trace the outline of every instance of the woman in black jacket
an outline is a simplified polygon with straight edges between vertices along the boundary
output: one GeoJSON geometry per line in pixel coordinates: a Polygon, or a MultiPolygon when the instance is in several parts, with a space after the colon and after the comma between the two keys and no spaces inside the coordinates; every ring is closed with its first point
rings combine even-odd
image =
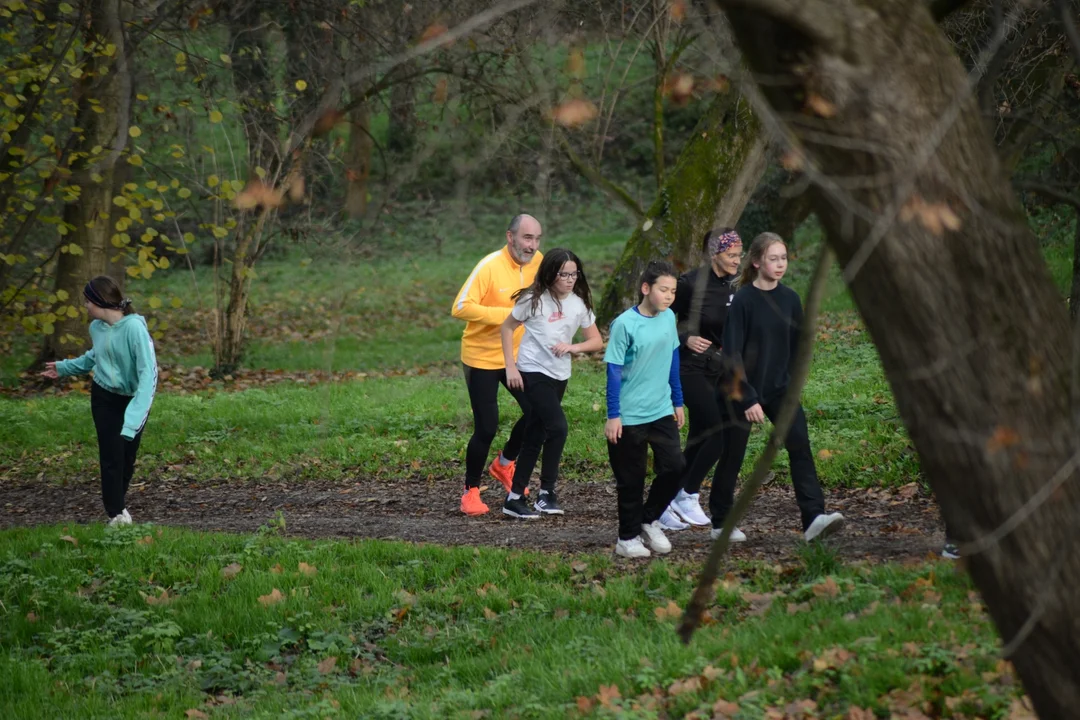
{"type": "Polygon", "coordinates": [[[680,378],[689,419],[688,439],[685,451],[686,470],[681,480],[681,489],[660,520],[666,529],[685,529],[686,523],[702,526],[710,526],[710,520],[700,508],[699,493],[703,480],[719,459],[723,445],[722,438],[721,407],[725,400],[718,394],[721,371],[721,344],[728,308],[735,292],[732,285],[742,257],[742,240],[734,229],[725,227],[711,230],[703,238],[702,249],[710,264],[687,272],[679,278],[673,310],[677,314],[680,343],[680,378]]]}

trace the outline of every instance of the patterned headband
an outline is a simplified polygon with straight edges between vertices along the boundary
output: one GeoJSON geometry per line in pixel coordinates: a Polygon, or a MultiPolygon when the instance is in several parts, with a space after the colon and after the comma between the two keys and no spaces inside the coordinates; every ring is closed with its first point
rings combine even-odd
{"type": "Polygon", "coordinates": [[[709,256],[711,257],[736,245],[742,245],[741,238],[734,229],[729,231],[709,238],[708,245],[709,256]]]}

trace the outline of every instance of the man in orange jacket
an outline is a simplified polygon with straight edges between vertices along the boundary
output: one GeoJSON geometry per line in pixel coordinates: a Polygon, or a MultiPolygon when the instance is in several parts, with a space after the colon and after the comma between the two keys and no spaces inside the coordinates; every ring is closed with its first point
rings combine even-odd
{"type": "MultiPolygon", "coordinates": [[[[467,322],[462,339],[461,356],[474,419],[474,431],[469,441],[466,453],[465,489],[461,501],[461,512],[471,516],[486,514],[490,508],[480,498],[479,485],[489,449],[498,429],[499,416],[497,396],[499,384],[511,392],[524,414],[517,420],[503,449],[489,467],[490,471],[509,493],[514,473],[515,460],[522,444],[524,431],[528,424],[529,406],[523,391],[508,388],[499,329],[515,304],[511,297],[515,292],[532,284],[542,256],[539,250],[542,229],[539,222],[531,215],[521,214],[513,218],[506,232],[506,246],[484,257],[476,266],[455,298],[452,315],[467,322]]],[[[514,333],[514,351],[515,357],[524,329],[523,325],[514,333]]]]}

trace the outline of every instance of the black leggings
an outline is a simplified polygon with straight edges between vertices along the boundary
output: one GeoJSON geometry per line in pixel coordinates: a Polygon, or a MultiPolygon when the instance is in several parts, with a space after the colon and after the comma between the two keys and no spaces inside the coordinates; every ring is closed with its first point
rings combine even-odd
{"type": "Polygon", "coordinates": [[[543,448],[543,461],[541,475],[541,490],[554,491],[564,446],[568,435],[568,425],[561,404],[568,382],[567,380],[557,380],[541,372],[522,372],[526,397],[530,405],[531,420],[525,432],[524,442],[518,457],[513,480],[512,491],[520,496],[528,485],[531,474],[543,448]]]}
{"type": "Polygon", "coordinates": [[[103,503],[107,514],[111,518],[121,513],[126,507],[125,498],[134,470],[138,448],[141,441],[142,430],[130,441],[121,436],[126,408],[131,401],[130,397],[114,393],[92,381],[91,408],[98,439],[101,483],[103,503]]]}
{"type": "MultiPolygon", "coordinates": [[[[800,404],[785,440],[785,447],[788,453],[791,478],[801,517],[803,530],[807,529],[814,519],[825,511],[824,497],[817,475],[811,448],[806,417],[800,404]]],[[[743,412],[728,413],[724,412],[724,447],[717,472],[718,480],[712,487],[709,501],[713,527],[721,527],[734,502],[734,490],[743,461],[750,432],[750,423],[746,421],[743,412]]],[[[783,399],[782,393],[777,399],[760,403],[766,416],[774,423],[783,399]]]]}
{"type": "Polygon", "coordinates": [[[484,470],[491,444],[498,430],[499,421],[498,390],[500,384],[508,390],[517,402],[522,411],[522,416],[514,425],[502,452],[506,459],[515,461],[521,448],[524,434],[530,418],[529,403],[523,391],[510,389],[506,384],[506,369],[478,369],[463,364],[465,378],[474,419],[474,430],[467,446],[465,488],[478,487],[484,470]]]}
{"type": "Polygon", "coordinates": [[[723,421],[725,413],[730,416],[734,413],[725,406],[731,403],[719,390],[720,372],[697,371],[682,371],[681,380],[689,427],[685,452],[686,470],[680,482],[681,489],[690,494],[698,493],[705,478],[716,465],[713,484],[715,488],[720,478],[720,468],[718,464],[724,445],[724,435],[727,427],[723,421]]]}

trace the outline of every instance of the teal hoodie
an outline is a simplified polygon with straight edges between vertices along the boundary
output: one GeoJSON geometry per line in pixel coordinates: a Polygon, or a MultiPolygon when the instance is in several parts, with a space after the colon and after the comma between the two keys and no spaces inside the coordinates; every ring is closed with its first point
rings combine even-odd
{"type": "Polygon", "coordinates": [[[56,371],[60,377],[86,374],[94,370],[93,381],[106,390],[133,398],[126,408],[121,436],[130,440],[143,428],[149,413],[155,392],[158,374],[154,346],[144,318],[136,314],[128,315],[111,325],[101,320],[92,321],[89,328],[93,348],[80,357],[56,362],[56,371]]]}

